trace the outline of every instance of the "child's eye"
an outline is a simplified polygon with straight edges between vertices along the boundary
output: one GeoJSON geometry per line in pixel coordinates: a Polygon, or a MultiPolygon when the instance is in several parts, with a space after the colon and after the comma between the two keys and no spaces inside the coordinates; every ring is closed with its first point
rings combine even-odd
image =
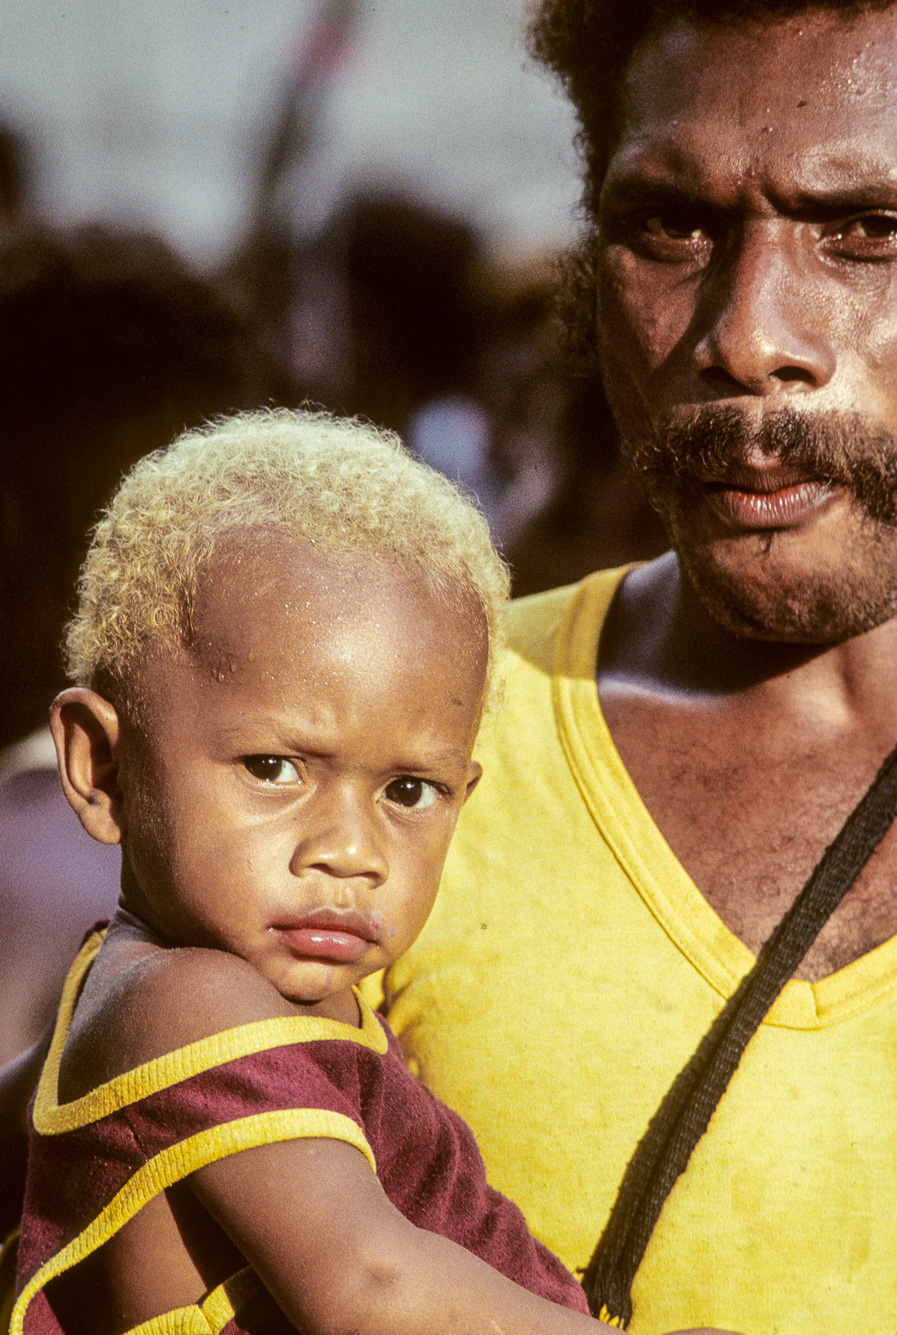
{"type": "Polygon", "coordinates": [[[282,785],[296,782],[299,778],[298,770],[293,762],[278,756],[264,755],[253,755],[243,758],[243,764],[246,769],[254,778],[271,784],[282,785]]]}
{"type": "Polygon", "coordinates": [[[400,776],[388,784],[384,791],[388,800],[406,808],[425,808],[433,804],[439,798],[439,789],[433,784],[422,779],[411,776],[400,776]]]}

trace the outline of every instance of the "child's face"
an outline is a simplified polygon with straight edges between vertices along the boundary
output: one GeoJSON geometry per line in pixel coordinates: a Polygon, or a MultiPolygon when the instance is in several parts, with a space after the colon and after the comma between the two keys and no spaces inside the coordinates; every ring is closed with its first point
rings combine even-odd
{"type": "Polygon", "coordinates": [[[268,535],[248,552],[221,555],[198,591],[194,651],[152,660],[141,671],[147,734],[125,727],[121,753],[124,904],[158,933],[179,944],[220,947],[247,959],[290,1001],[315,1002],[338,995],[406,950],[430,912],[456,817],[479,772],[470,759],[481,710],[487,645],[484,617],[468,600],[451,609],[436,601],[413,573],[355,556],[318,553],[309,544],[268,535]]]}

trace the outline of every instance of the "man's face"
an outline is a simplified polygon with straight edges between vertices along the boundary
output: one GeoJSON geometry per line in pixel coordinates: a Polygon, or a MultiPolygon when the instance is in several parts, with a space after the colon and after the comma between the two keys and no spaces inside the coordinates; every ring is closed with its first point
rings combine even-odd
{"type": "Polygon", "coordinates": [[[121,758],[124,905],[164,938],[180,944],[222,948],[247,959],[290,1001],[318,1002],[388,963],[411,944],[428,917],[457,815],[479,768],[470,761],[482,702],[486,649],[485,619],[462,595],[451,608],[436,600],[415,573],[355,556],[318,552],[308,544],[269,536],[239,553],[217,557],[195,600],[193,649],[151,659],[141,670],[143,727],[124,728],[121,758]]]}
{"type": "Polygon", "coordinates": [[[710,612],[736,632],[784,641],[837,642],[881,623],[897,611],[897,388],[897,7],[846,21],[814,9],[787,21],[753,28],[672,23],[644,41],[630,62],[621,92],[619,130],[598,200],[597,258],[599,351],[603,374],[626,444],[667,526],[687,575],[710,612]]]}

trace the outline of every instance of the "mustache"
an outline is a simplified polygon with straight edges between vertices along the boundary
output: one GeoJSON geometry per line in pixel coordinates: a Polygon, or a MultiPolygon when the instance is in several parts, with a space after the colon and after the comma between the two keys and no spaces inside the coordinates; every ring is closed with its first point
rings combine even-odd
{"type": "Polygon", "coordinates": [[[744,465],[756,451],[798,471],[805,480],[848,489],[871,518],[890,525],[897,525],[897,435],[854,412],[836,411],[802,413],[789,406],[768,415],[758,425],[737,407],[705,405],[689,421],[663,424],[631,451],[632,462],[650,490],[696,491],[706,477],[723,481],[732,476],[733,466],[744,465]]]}

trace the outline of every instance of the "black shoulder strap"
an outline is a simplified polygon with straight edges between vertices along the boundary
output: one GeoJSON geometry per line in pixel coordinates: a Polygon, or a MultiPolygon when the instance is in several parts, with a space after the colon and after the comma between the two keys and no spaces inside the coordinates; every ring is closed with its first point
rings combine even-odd
{"type": "Polygon", "coordinates": [[[802,891],[765,944],[756,961],[662,1101],[625,1172],[610,1217],[582,1280],[592,1313],[611,1324],[626,1327],[632,1316],[631,1285],[667,1197],[706,1129],[749,1042],[797,966],[890,827],[897,812],[897,748],[884,763],[872,785],[821,858],[802,891]]]}

